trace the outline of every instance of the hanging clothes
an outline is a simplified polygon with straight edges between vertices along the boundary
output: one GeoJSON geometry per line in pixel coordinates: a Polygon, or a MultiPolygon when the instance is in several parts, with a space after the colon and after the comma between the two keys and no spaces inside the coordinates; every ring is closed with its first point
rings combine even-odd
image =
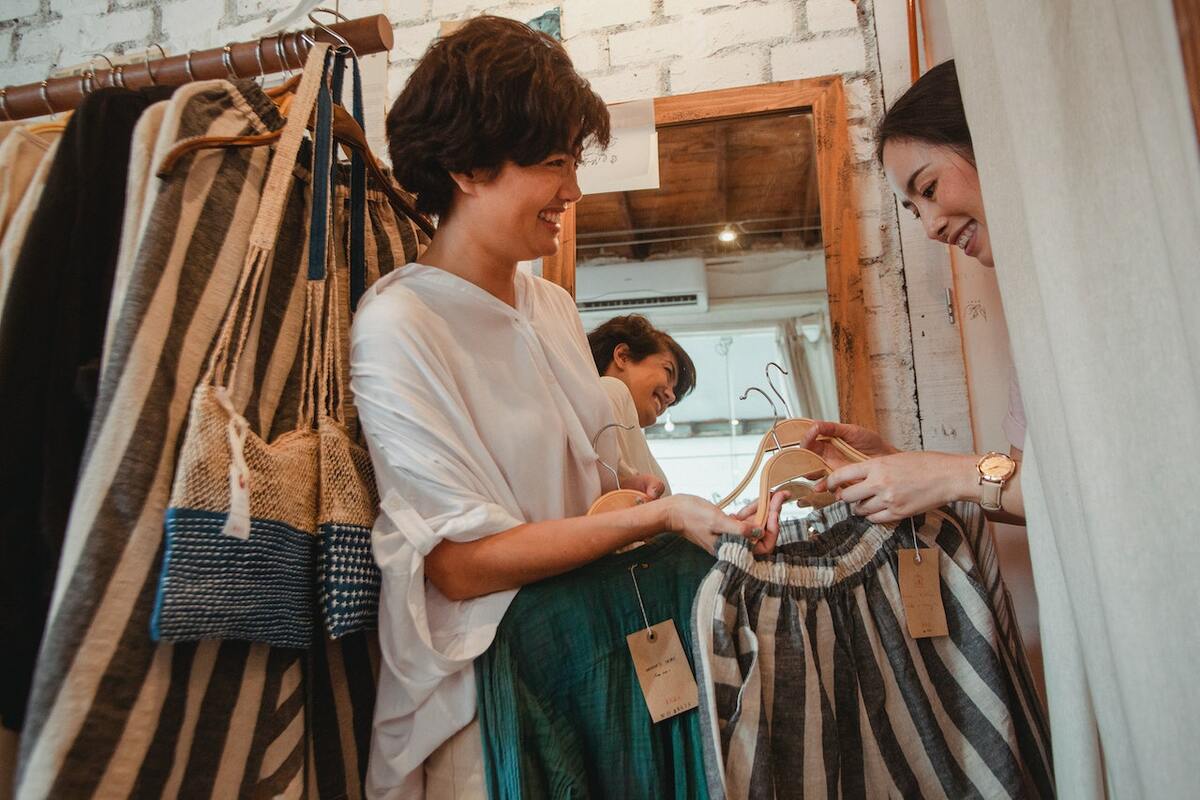
{"type": "Polygon", "coordinates": [[[39,204],[43,190],[57,151],[60,138],[59,134],[44,134],[48,143],[44,151],[34,150],[26,155],[37,162],[20,200],[13,209],[5,225],[4,233],[0,240],[0,313],[4,306],[9,285],[16,268],[27,229],[39,204]]]}
{"type": "MultiPolygon", "coordinates": [[[[149,622],[161,557],[163,518],[189,402],[242,266],[271,151],[263,147],[203,150],[185,158],[147,194],[135,253],[126,276],[117,279],[100,388],[74,502],[22,742],[16,791],[22,796],[275,796],[335,797],[360,795],[370,730],[377,652],[372,638],[361,634],[302,651],[216,640],[170,646],[150,641],[149,622]]],[[[294,427],[301,378],[297,368],[304,302],[308,171],[295,167],[266,286],[259,299],[258,319],[249,335],[236,404],[259,436],[294,427]]],[[[277,108],[253,81],[208,81],[181,86],[163,115],[151,164],[186,137],[260,135],[283,126],[277,108]]],[[[374,242],[406,241],[381,192],[368,190],[368,221],[374,242]]],[[[382,246],[367,250],[369,280],[416,255],[382,246]]],[[[334,253],[343,258],[347,174],[338,169],[334,253]]]]}
{"type": "MultiPolygon", "coordinates": [[[[9,648],[0,677],[4,725],[19,730],[47,612],[59,554],[94,401],[121,222],[129,148],[134,124],[147,105],[170,95],[172,88],[156,87],[139,91],[108,87],[88,96],[66,125],[39,204],[27,228],[0,319],[0,419],[4,420],[5,457],[0,464],[0,479],[8,496],[0,511],[0,561],[5,568],[1,592],[0,640],[9,648]]],[[[20,128],[5,139],[0,149],[40,156],[46,149],[20,128]]],[[[9,165],[13,194],[33,177],[29,166],[9,165]]]]}
{"type": "Polygon", "coordinates": [[[0,239],[4,236],[15,212],[24,197],[33,178],[51,145],[60,139],[60,132],[48,130],[37,134],[28,124],[13,128],[0,142],[0,239]]]}
{"type": "MultiPolygon", "coordinates": [[[[515,276],[516,307],[511,307],[481,288],[447,271],[413,262],[383,279],[365,294],[354,321],[351,338],[351,388],[374,464],[383,509],[374,526],[373,548],[383,576],[379,626],[383,656],[368,786],[371,797],[423,798],[423,762],[476,715],[476,692],[471,663],[487,649],[515,591],[504,591],[461,602],[450,601],[424,579],[424,557],[442,540],[471,541],[530,522],[583,515],[602,490],[613,488],[611,475],[602,472],[590,439],[612,419],[573,300],[561,287],[518,271],[515,276]]],[[[605,462],[616,463],[617,443],[612,438],[598,444],[605,462]]]]}
{"type": "Polygon", "coordinates": [[[713,564],[712,557],[680,536],[666,534],[633,551],[607,557],[582,568],[521,588],[500,625],[493,645],[475,662],[479,719],[490,800],[519,800],[541,798],[667,798],[701,800],[707,798],[698,712],[693,709],[656,723],[651,718],[640,688],[626,636],[672,619],[686,652],[692,652],[691,610],[697,589],[713,564]]]}
{"type": "Polygon", "coordinates": [[[980,509],[968,504],[926,514],[891,529],[851,515],[841,502],[814,512],[805,521],[806,539],[794,538],[789,527],[773,555],[756,559],[745,541],[726,536],[719,543],[717,565],[700,590],[695,605],[698,672],[710,791],[714,797],[765,798],[780,796],[1053,798],[1047,727],[980,509]],[[908,635],[899,587],[897,548],[912,548],[915,534],[925,558],[937,558],[949,636],[915,639],[908,635]]]}

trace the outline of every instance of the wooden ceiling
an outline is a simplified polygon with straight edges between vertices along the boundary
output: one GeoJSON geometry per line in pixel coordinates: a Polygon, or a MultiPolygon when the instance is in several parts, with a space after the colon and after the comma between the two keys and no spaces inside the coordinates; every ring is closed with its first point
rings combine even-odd
{"type": "Polygon", "coordinates": [[[811,116],[807,114],[783,114],[672,126],[659,129],[660,189],[588,195],[577,206],[577,259],[582,260],[621,258],[642,260],[655,257],[691,255],[725,258],[748,250],[807,249],[821,246],[819,199],[811,116]],[[721,242],[716,235],[729,225],[739,234],[734,242],[721,242]]]}

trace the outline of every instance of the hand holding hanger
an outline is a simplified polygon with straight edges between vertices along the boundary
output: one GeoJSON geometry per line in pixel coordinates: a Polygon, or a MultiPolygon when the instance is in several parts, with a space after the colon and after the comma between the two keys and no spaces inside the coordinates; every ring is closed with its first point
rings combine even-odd
{"type": "Polygon", "coordinates": [[[830,439],[839,439],[865,456],[871,458],[901,452],[882,439],[878,433],[857,425],[834,422],[813,420],[798,444],[799,447],[810,450],[820,456],[836,469],[858,462],[850,457],[830,439]]]}

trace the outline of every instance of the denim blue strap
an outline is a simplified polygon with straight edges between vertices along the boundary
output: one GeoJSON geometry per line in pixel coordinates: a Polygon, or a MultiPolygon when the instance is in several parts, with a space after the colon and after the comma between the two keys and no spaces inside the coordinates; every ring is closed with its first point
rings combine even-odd
{"type": "Polygon", "coordinates": [[[308,280],[320,280],[324,278],[328,251],[329,198],[331,189],[332,167],[332,103],[329,78],[330,57],[326,55],[325,72],[317,96],[314,143],[311,175],[312,197],[310,213],[309,263],[308,280]]]}

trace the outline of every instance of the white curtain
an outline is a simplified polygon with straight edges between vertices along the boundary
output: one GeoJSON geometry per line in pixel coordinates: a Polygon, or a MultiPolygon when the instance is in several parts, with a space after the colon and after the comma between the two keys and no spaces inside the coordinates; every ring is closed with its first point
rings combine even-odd
{"type": "Polygon", "coordinates": [[[814,419],[835,420],[839,418],[836,385],[836,376],[826,314],[821,311],[782,321],[776,326],[776,340],[790,375],[791,396],[798,399],[798,407],[792,409],[794,415],[814,419]]]}
{"type": "Polygon", "coordinates": [[[957,66],[980,169],[997,270],[1030,428],[1023,484],[1043,636],[1058,786],[1062,797],[1173,798],[1197,795],[1197,744],[1200,740],[1200,351],[1200,162],[1170,0],[952,1],[948,7],[957,66]]]}

